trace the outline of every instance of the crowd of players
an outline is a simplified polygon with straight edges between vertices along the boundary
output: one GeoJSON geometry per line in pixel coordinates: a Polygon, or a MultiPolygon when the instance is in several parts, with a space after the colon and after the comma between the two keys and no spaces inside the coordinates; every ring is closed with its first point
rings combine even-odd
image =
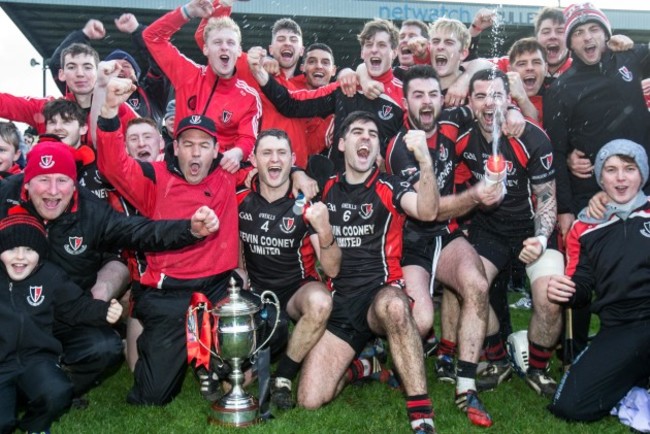
{"type": "Polygon", "coordinates": [[[333,400],[347,384],[371,377],[403,390],[410,427],[414,433],[435,433],[433,405],[428,393],[425,355],[433,355],[438,380],[456,384],[454,402],[474,425],[489,427],[494,423],[478,394],[508,380],[514,371],[505,346],[507,325],[489,291],[497,276],[517,261],[524,263],[534,306],[525,341],[512,340],[515,357],[525,353],[528,365],[514,364],[534,391],[550,399],[550,412],[563,419],[587,421],[603,418],[634,385],[646,385],[650,374],[650,264],[643,253],[650,226],[646,195],[650,122],[642,77],[650,72],[650,47],[613,33],[607,16],[590,2],[540,10],[534,36],[516,41],[505,58],[483,59],[477,53],[479,34],[494,24],[494,13],[481,9],[469,27],[448,17],[428,23],[407,19],[400,27],[379,18],[366,23],[358,36],[362,64],[337,72],[332,48],[319,42],[304,48],[300,26],[288,17],[275,22],[269,46],[242,52],[240,27],[230,18],[232,0],[192,0],[143,27],[131,13],[115,19],[116,28],[132,35],[133,51],[115,50],[101,62],[90,42],[107,36],[103,23],[94,19],[62,41],[50,65],[64,95],[60,99],[21,97],[0,92],[0,117],[31,125],[24,139],[12,122],[0,122],[0,240],[1,278],[8,291],[1,296],[3,356],[0,368],[0,430],[43,432],[68,408],[88,406],[85,393],[126,359],[135,379],[126,401],[135,405],[166,405],[179,393],[188,364],[198,378],[202,395],[213,402],[223,394],[225,375],[197,349],[187,311],[191,301],[223,302],[231,276],[253,297],[268,289],[279,295],[284,323],[293,322],[292,331],[271,342],[277,360],[270,385],[270,401],[277,409],[318,408],[333,400]],[[577,359],[563,359],[569,369],[558,386],[548,368],[563,331],[563,309],[573,308],[577,359]],[[172,43],[174,33],[200,19],[195,36],[208,65],[197,65],[172,43]],[[440,335],[433,333],[435,285],[442,291],[440,335]],[[585,351],[590,313],[599,315],[602,328],[585,351]],[[380,337],[387,341],[393,370],[377,362],[384,350],[380,337]],[[28,152],[25,142],[38,141],[28,152]]]}

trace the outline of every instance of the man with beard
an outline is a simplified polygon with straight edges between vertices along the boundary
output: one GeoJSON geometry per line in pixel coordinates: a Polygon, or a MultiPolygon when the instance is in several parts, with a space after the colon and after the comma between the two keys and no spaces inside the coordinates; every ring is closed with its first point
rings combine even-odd
{"type": "Polygon", "coordinates": [[[401,377],[406,396],[407,413],[414,433],[434,433],[432,405],[427,390],[422,346],[415,322],[410,312],[410,302],[403,288],[402,271],[399,263],[402,255],[402,229],[406,215],[425,221],[435,220],[438,210],[438,194],[424,131],[411,131],[405,139],[409,149],[413,151],[421,169],[419,191],[415,192],[408,183],[396,177],[380,173],[375,164],[380,151],[379,129],[375,117],[368,112],[354,111],[343,122],[338,146],[344,154],[345,172],[330,179],[324,189],[322,199],[328,208],[334,236],[342,252],[340,273],[329,281],[334,291],[332,312],[325,332],[304,361],[301,375],[302,405],[307,408],[316,409],[333,400],[346,383],[345,374],[347,368],[369,339],[376,335],[387,335],[394,364],[401,377]]]}
{"type": "Polygon", "coordinates": [[[559,220],[563,234],[566,234],[577,213],[586,205],[589,198],[599,190],[591,169],[591,163],[601,145],[615,138],[626,138],[650,147],[650,116],[644,102],[641,84],[642,70],[649,62],[648,46],[640,44],[626,52],[613,52],[607,48],[607,42],[611,35],[611,28],[607,17],[590,3],[571,5],[565,9],[567,24],[566,40],[573,53],[573,64],[569,75],[564,74],[549,90],[545,107],[547,130],[554,146],[558,168],[558,192],[559,220]],[[566,166],[567,156],[574,150],[579,150],[590,160],[589,171],[581,174],[570,172],[566,166]]]}
{"type": "MultiPolygon", "coordinates": [[[[551,356],[560,334],[561,324],[561,309],[546,298],[546,287],[550,276],[563,269],[563,257],[557,250],[554,232],[556,217],[555,182],[551,144],[542,129],[528,121],[520,138],[509,138],[492,129],[510,101],[507,75],[498,70],[484,70],[474,75],[470,84],[470,106],[476,117],[472,128],[459,137],[456,147],[457,155],[462,155],[463,163],[468,166],[474,184],[484,178],[489,158],[505,159],[503,167],[492,171],[502,171],[500,182],[505,182],[506,193],[500,205],[492,210],[479,209],[473,215],[469,227],[469,239],[481,257],[489,284],[513,260],[518,259],[525,263],[533,297],[533,312],[528,330],[529,364],[525,382],[538,393],[550,397],[555,392],[556,384],[546,371],[551,356]]],[[[485,371],[479,374],[477,383],[479,390],[489,390],[511,377],[512,371],[499,330],[499,323],[491,308],[485,344],[485,354],[489,364],[485,371]]]]}
{"type": "Polygon", "coordinates": [[[222,151],[220,164],[227,172],[234,173],[239,169],[240,162],[247,160],[252,150],[257,135],[262,108],[258,93],[236,75],[235,64],[242,53],[241,46],[241,32],[239,26],[229,17],[211,18],[205,28],[203,40],[202,52],[207,58],[208,66],[199,66],[183,55],[179,51],[171,42],[171,37],[194,17],[209,18],[213,11],[213,4],[206,0],[191,0],[190,2],[166,14],[150,25],[143,33],[143,37],[149,51],[164,72],[169,78],[176,92],[176,105],[175,130],[181,120],[193,114],[199,114],[213,119],[216,124],[219,146],[222,151]]]}
{"type": "Polygon", "coordinates": [[[415,190],[419,190],[420,167],[413,153],[407,149],[405,138],[410,131],[424,131],[434,168],[441,197],[437,222],[421,222],[414,219],[407,219],[404,229],[404,253],[401,264],[403,268],[407,294],[414,300],[413,314],[421,336],[425,336],[432,329],[434,312],[432,300],[433,280],[437,280],[457,293],[461,306],[458,331],[459,355],[457,364],[456,403],[473,424],[488,427],[492,425],[492,420],[479,399],[475,381],[480,350],[486,332],[488,309],[488,285],[479,256],[458,229],[454,219],[479,206],[489,207],[498,203],[502,195],[502,185],[498,183],[491,186],[482,181],[460,194],[453,194],[454,180],[454,167],[458,161],[455,152],[455,144],[460,128],[472,119],[471,112],[466,107],[442,111],[442,92],[435,72],[430,66],[418,65],[412,67],[406,72],[403,86],[408,119],[401,131],[389,144],[386,161],[387,171],[398,175],[412,183],[415,190]]]}

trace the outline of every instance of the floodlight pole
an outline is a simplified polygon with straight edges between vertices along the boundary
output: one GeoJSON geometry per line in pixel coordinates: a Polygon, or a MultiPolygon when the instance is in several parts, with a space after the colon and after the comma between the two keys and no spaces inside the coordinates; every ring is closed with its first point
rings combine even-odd
{"type": "Polygon", "coordinates": [[[47,69],[49,68],[48,63],[48,59],[44,58],[42,59],[42,63],[38,62],[36,59],[32,58],[30,61],[30,66],[34,67],[40,65],[41,65],[42,73],[42,97],[46,97],[47,92],[46,88],[47,74],[47,69]]]}

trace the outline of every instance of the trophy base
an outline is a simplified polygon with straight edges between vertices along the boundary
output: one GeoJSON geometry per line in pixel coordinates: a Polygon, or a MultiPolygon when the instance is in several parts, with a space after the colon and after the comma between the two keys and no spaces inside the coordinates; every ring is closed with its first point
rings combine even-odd
{"type": "Polygon", "coordinates": [[[209,423],[222,426],[233,427],[246,427],[256,424],[260,422],[258,402],[254,397],[250,396],[238,397],[235,401],[227,395],[212,405],[208,419],[209,423]]]}

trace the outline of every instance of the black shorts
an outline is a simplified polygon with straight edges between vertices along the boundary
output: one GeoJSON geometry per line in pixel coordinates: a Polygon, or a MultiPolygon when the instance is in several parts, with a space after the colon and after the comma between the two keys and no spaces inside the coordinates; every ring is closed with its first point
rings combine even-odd
{"type": "Polygon", "coordinates": [[[402,266],[415,265],[419,266],[426,270],[431,274],[436,274],[431,272],[433,265],[437,263],[440,252],[452,241],[459,237],[465,237],[461,230],[456,230],[450,234],[442,231],[438,235],[426,238],[421,238],[416,242],[412,242],[404,238],[403,255],[401,263],[402,266]]]}
{"type": "MultiPolygon", "coordinates": [[[[469,241],[474,247],[478,254],[489,261],[499,270],[504,270],[513,259],[517,260],[520,253],[523,248],[523,241],[528,238],[533,236],[533,234],[525,235],[516,235],[508,236],[491,231],[476,225],[471,225],[468,237],[469,241]]],[[[557,235],[555,230],[548,240],[547,248],[553,249],[557,250],[557,235]]]]}
{"type": "Polygon", "coordinates": [[[370,289],[360,289],[356,290],[352,293],[344,294],[338,291],[333,292],[333,307],[327,325],[327,330],[347,343],[352,347],[356,354],[360,353],[366,344],[374,335],[368,323],[367,318],[368,312],[378,292],[384,287],[389,285],[404,288],[404,281],[399,281],[375,286],[370,289]]]}
{"type": "MultiPolygon", "coordinates": [[[[310,276],[308,276],[297,285],[292,287],[279,289],[267,289],[272,292],[277,296],[283,311],[286,311],[288,303],[293,296],[301,287],[310,282],[318,282],[318,280],[310,276]]],[[[251,291],[260,296],[265,289],[261,289],[254,285],[251,285],[251,291]]]]}

